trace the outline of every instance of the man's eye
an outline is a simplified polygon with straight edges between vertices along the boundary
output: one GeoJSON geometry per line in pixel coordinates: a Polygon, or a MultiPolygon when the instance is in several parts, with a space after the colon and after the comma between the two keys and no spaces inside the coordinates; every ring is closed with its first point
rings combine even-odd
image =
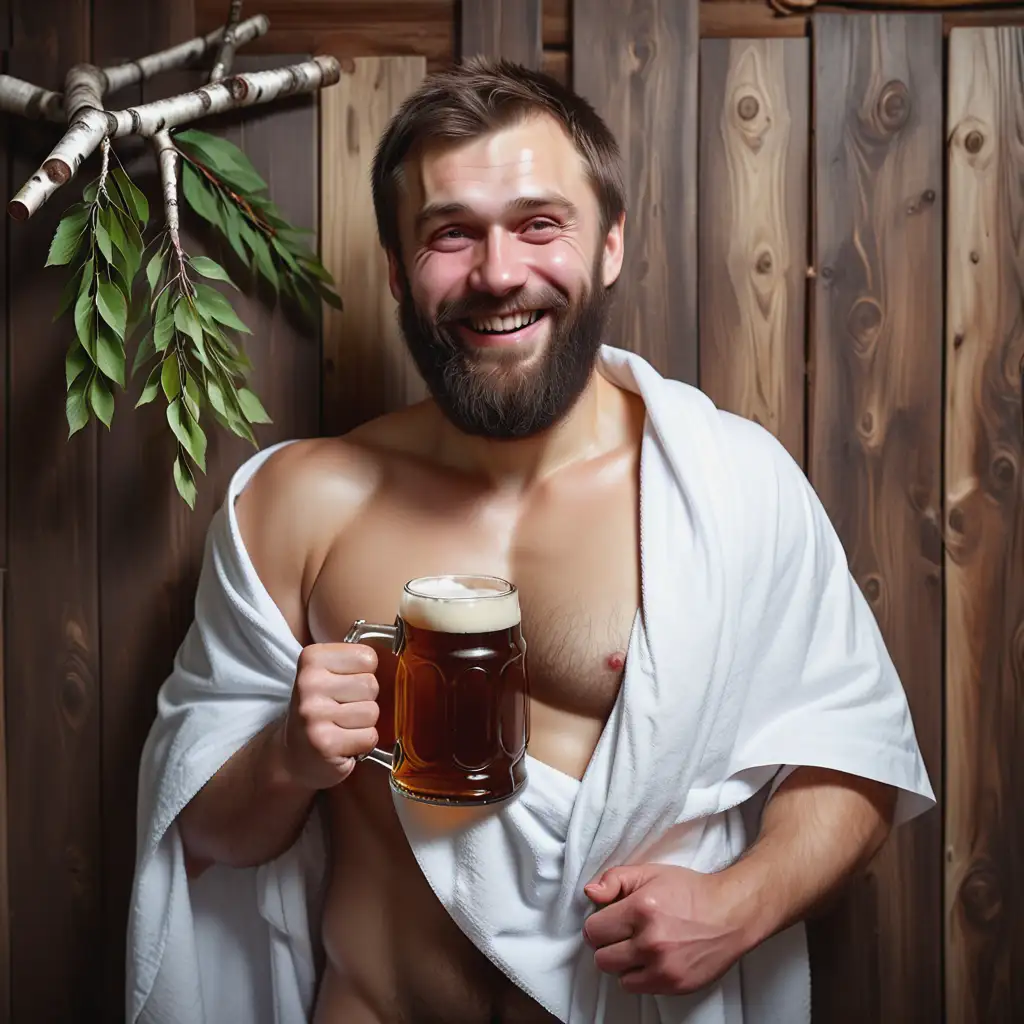
{"type": "Polygon", "coordinates": [[[557,227],[555,223],[549,220],[545,220],[541,219],[530,222],[528,226],[528,230],[548,230],[557,227]]]}
{"type": "Polygon", "coordinates": [[[466,237],[462,229],[456,228],[450,228],[442,232],[439,236],[440,238],[449,239],[454,239],[466,237]]]}

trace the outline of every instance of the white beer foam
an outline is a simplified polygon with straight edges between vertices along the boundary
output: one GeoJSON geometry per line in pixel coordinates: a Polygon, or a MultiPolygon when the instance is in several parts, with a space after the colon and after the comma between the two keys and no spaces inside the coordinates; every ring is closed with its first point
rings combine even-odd
{"type": "Polygon", "coordinates": [[[512,590],[502,581],[489,577],[458,576],[423,577],[410,582],[403,592],[399,612],[403,620],[414,627],[441,632],[458,633],[488,632],[511,628],[520,622],[520,611],[517,590],[512,590]]]}

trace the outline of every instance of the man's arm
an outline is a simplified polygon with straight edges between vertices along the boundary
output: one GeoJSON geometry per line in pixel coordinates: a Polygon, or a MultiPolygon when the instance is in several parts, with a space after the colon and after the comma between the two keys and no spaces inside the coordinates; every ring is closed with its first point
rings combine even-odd
{"type": "Polygon", "coordinates": [[[815,913],[832,901],[858,871],[865,867],[882,846],[891,829],[897,791],[870,780],[820,768],[799,767],[781,785],[765,807],[759,837],[738,862],[719,874],[727,895],[733,892],[737,907],[745,905],[750,915],[748,943],[753,947],[784,928],[815,913]]]}
{"type": "Polygon", "coordinates": [[[255,866],[274,859],[290,847],[300,833],[310,809],[316,791],[294,779],[285,766],[283,738],[283,720],[275,720],[232,756],[180,813],[178,823],[190,876],[198,875],[214,862],[235,867],[255,866]]]}
{"type": "Polygon", "coordinates": [[[766,805],[760,836],[740,860],[715,875],[663,864],[631,865],[610,869],[584,889],[588,897],[601,908],[584,925],[584,938],[594,949],[598,969],[618,975],[626,991],[659,994],[680,994],[698,990],[724,974],[739,958],[773,934],[808,915],[837,894],[855,872],[871,859],[889,834],[895,802],[895,790],[870,781],[827,770],[801,766],[786,779],[766,805]]]}

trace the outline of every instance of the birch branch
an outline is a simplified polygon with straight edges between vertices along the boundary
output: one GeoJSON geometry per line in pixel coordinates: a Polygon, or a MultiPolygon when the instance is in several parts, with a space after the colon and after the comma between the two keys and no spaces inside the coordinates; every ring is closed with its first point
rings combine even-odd
{"type": "Polygon", "coordinates": [[[63,105],[63,96],[59,93],[44,89],[23,80],[0,73],[0,110],[34,119],[44,119],[63,124],[67,123],[63,105]]]}
{"type": "Polygon", "coordinates": [[[220,49],[210,75],[210,82],[218,82],[226,76],[232,64],[238,43],[237,28],[240,17],[242,5],[242,0],[231,0],[231,4],[227,22],[224,28],[220,49]]]}
{"type": "MultiPolygon", "coordinates": [[[[221,44],[227,27],[221,26],[203,37],[199,37],[135,61],[105,69],[108,92],[114,92],[128,85],[149,79],[164,72],[190,66],[199,61],[221,44]]],[[[236,48],[264,35],[269,29],[269,19],[263,15],[257,15],[234,27],[233,47],[236,48]]]]}
{"type": "Polygon", "coordinates": [[[40,168],[9,203],[8,210],[13,219],[24,220],[34,214],[58,188],[72,177],[86,158],[93,153],[104,137],[121,138],[131,135],[151,137],[160,131],[228,110],[271,102],[281,97],[307,93],[335,83],[340,79],[340,66],[336,58],[321,56],[303,63],[282,68],[234,76],[181,95],[117,112],[107,112],[94,108],[84,110],[40,168]]]}
{"type": "Polygon", "coordinates": [[[157,157],[166,213],[167,230],[179,262],[179,269],[183,259],[179,236],[178,183],[178,152],[168,131],[162,130],[153,136],[152,143],[157,157]]]}

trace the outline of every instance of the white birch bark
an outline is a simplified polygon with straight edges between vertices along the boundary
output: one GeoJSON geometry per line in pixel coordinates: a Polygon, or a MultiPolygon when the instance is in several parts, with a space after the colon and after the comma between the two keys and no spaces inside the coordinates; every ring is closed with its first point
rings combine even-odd
{"type": "MultiPolygon", "coordinates": [[[[157,53],[126,64],[104,69],[107,80],[107,92],[114,92],[128,85],[149,79],[163,72],[189,66],[198,62],[222,44],[226,26],[222,26],[203,37],[199,37],[157,53]]],[[[234,49],[266,34],[270,23],[265,15],[257,15],[234,27],[234,49]]]]}
{"type": "Polygon", "coordinates": [[[168,131],[164,129],[153,136],[152,143],[157,157],[163,194],[167,228],[174,249],[180,264],[182,256],[179,234],[178,183],[178,152],[168,131]]]}
{"type": "Polygon", "coordinates": [[[32,119],[44,119],[67,125],[67,119],[65,115],[62,94],[41,88],[23,80],[0,73],[0,111],[19,115],[32,119]]]}
{"type": "Polygon", "coordinates": [[[219,51],[209,78],[211,83],[220,81],[226,76],[231,67],[239,41],[237,37],[237,27],[240,19],[242,4],[242,0],[232,0],[219,51]]]}
{"type": "Polygon", "coordinates": [[[93,108],[84,110],[36,173],[7,206],[11,216],[19,220],[27,219],[63,184],[77,171],[83,160],[92,154],[105,136],[119,138],[131,135],[150,137],[161,131],[232,109],[271,102],[280,97],[305,93],[336,83],[340,77],[340,65],[335,58],[321,56],[297,65],[236,76],[178,96],[117,112],[105,112],[93,108]]]}

